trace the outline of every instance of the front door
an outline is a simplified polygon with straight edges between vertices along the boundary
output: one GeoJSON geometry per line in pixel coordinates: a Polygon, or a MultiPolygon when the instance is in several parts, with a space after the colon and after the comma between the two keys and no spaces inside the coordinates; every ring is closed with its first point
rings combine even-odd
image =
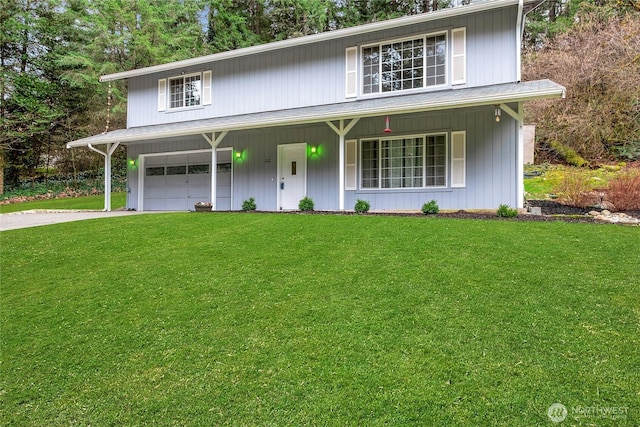
{"type": "Polygon", "coordinates": [[[306,143],[300,143],[296,144],[278,145],[279,181],[278,194],[279,210],[296,210],[301,199],[305,197],[306,193],[306,143]]]}

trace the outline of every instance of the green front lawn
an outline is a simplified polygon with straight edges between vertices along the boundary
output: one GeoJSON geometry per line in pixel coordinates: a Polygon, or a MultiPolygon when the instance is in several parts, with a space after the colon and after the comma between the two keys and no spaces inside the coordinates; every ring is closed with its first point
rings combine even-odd
{"type": "Polygon", "coordinates": [[[1,340],[0,417],[5,425],[465,425],[554,425],[546,415],[550,404],[561,402],[570,410],[567,425],[640,425],[640,228],[606,225],[404,217],[261,214],[214,214],[176,213],[112,218],[2,232],[0,315],[1,340]],[[582,417],[572,409],[582,407],[626,408],[625,419],[582,417]]]}
{"type": "MultiPolygon", "coordinates": [[[[7,213],[14,212],[37,209],[55,210],[60,209],[76,209],[99,210],[104,209],[104,195],[96,195],[92,196],[86,196],[71,198],[61,198],[38,200],[18,203],[6,204],[0,204],[0,213],[7,213]]],[[[124,208],[126,203],[126,192],[113,192],[111,198],[112,210],[124,208]]]]}

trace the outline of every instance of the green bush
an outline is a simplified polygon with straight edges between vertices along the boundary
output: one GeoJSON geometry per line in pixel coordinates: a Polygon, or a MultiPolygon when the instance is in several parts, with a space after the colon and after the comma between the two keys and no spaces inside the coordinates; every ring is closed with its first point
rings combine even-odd
{"type": "Polygon", "coordinates": [[[242,206],[242,210],[245,211],[255,211],[257,208],[255,201],[256,200],[252,197],[247,200],[243,201],[242,206]]]}
{"type": "Polygon", "coordinates": [[[310,197],[306,196],[302,199],[301,199],[298,206],[300,211],[313,211],[314,209],[314,203],[313,201],[310,197]]]}
{"type": "Polygon", "coordinates": [[[588,165],[588,162],[582,157],[573,149],[557,141],[552,141],[550,144],[554,151],[565,160],[568,164],[579,167],[583,166],[588,165]]]}
{"type": "Polygon", "coordinates": [[[497,215],[500,217],[508,218],[512,218],[517,217],[518,213],[518,209],[512,208],[506,204],[500,204],[497,210],[497,215]]]}
{"type": "Polygon", "coordinates": [[[433,214],[437,214],[439,211],[439,207],[436,201],[437,200],[431,200],[431,201],[424,203],[421,210],[426,215],[433,214]]]}
{"type": "Polygon", "coordinates": [[[356,213],[360,214],[368,212],[370,209],[370,203],[367,201],[361,200],[359,198],[355,204],[354,209],[356,213]]]}

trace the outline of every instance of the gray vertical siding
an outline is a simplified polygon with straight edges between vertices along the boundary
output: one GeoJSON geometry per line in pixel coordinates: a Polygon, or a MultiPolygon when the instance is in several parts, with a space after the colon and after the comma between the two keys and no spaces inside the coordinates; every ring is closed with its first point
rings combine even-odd
{"type": "MultiPolygon", "coordinates": [[[[437,132],[466,131],[466,188],[454,188],[448,187],[440,189],[373,190],[369,189],[345,192],[345,209],[352,209],[357,198],[368,200],[374,210],[405,209],[418,211],[424,202],[435,198],[441,209],[495,209],[501,203],[517,206],[516,176],[517,146],[517,123],[507,115],[503,115],[500,124],[494,121],[493,106],[440,112],[390,116],[393,137],[437,132]]],[[[316,210],[338,210],[339,197],[338,190],[338,137],[325,123],[305,126],[288,127],[230,133],[220,144],[220,148],[229,147],[243,152],[242,162],[234,159],[233,178],[233,210],[239,210],[243,201],[254,196],[259,210],[276,210],[278,189],[277,148],[279,144],[304,143],[320,146],[320,155],[307,157],[307,194],[314,199],[316,210]]],[[[209,145],[199,136],[194,136],[128,145],[128,157],[135,160],[142,154],[208,149],[209,145]]],[[[346,139],[383,137],[384,118],[361,119],[346,139]]],[[[137,209],[138,171],[131,168],[128,177],[128,208],[137,209]]]]}
{"type": "Polygon", "coordinates": [[[516,22],[517,10],[516,6],[506,8],[372,33],[237,58],[160,74],[147,75],[129,79],[128,126],[132,127],[281,109],[345,102],[345,47],[355,46],[460,27],[467,27],[467,87],[487,85],[515,81],[517,77],[516,63],[516,22]],[[178,76],[182,70],[187,73],[205,70],[213,70],[212,91],[213,105],[179,111],[157,112],[157,79],[178,76]]]}

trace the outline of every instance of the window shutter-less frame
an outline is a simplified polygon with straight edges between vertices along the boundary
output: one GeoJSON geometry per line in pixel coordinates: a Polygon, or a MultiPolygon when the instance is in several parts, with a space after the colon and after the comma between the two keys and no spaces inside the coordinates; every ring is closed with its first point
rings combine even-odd
{"type": "Polygon", "coordinates": [[[345,184],[345,190],[356,190],[357,174],[357,140],[345,140],[345,184]]]}
{"type": "Polygon", "coordinates": [[[202,77],[203,81],[202,85],[203,91],[202,101],[203,105],[211,105],[212,101],[212,71],[208,70],[203,72],[203,76],[202,77]]]}
{"type": "Polygon", "coordinates": [[[159,79],[158,82],[158,111],[165,111],[166,109],[166,94],[167,96],[166,89],[167,79],[159,79]]]}
{"type": "Polygon", "coordinates": [[[466,187],[466,131],[456,131],[451,133],[451,143],[452,147],[451,152],[451,187],[454,188],[466,187]]]}
{"type": "Polygon", "coordinates": [[[357,96],[358,85],[357,82],[357,72],[358,68],[357,63],[357,47],[350,47],[346,49],[346,67],[345,90],[345,98],[353,98],[357,96]]]}
{"type": "Polygon", "coordinates": [[[452,30],[452,85],[465,84],[466,82],[466,70],[467,66],[466,61],[466,28],[457,28],[452,30]]]}

